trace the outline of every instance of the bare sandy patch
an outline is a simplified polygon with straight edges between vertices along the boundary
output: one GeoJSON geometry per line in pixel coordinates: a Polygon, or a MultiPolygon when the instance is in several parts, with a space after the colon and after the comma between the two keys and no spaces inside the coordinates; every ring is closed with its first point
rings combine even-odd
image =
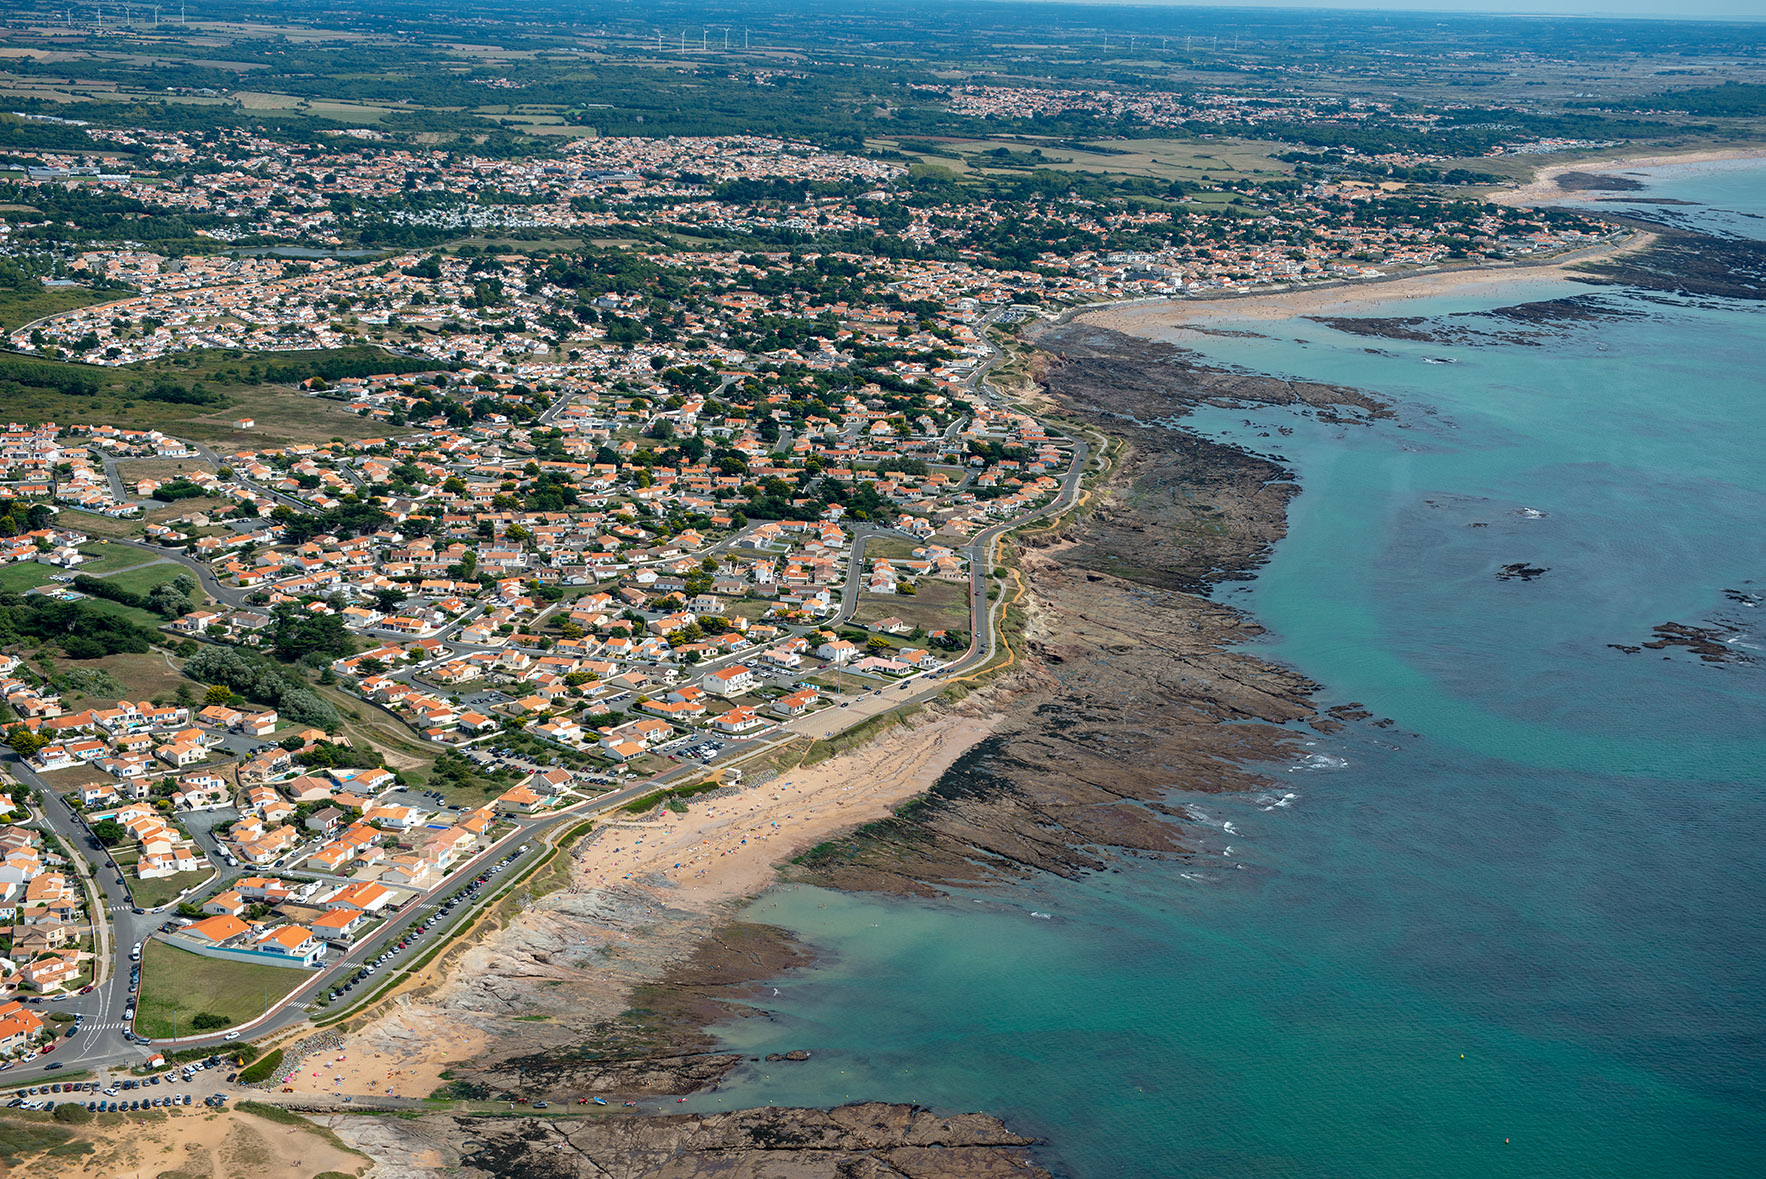
{"type": "Polygon", "coordinates": [[[389,1009],[343,1037],[336,1048],[309,1057],[287,1084],[301,1094],[425,1097],[445,1083],[442,1073],[452,1065],[509,1050],[511,1036],[528,1045],[572,1036],[569,1027],[619,1015],[631,986],[658,978],[731,914],[739,900],[762,892],[776,880],[775,865],[840,832],[885,817],[899,804],[927,790],[964,753],[997,730],[1004,716],[967,711],[908,722],[865,745],[810,768],[686,801],[686,811],[605,817],[572,849],[571,884],[538,900],[461,952],[438,958],[389,1009]]]}
{"type": "Polygon", "coordinates": [[[423,1098],[441,1087],[449,1065],[480,1056],[489,1045],[490,1036],[477,1028],[459,1022],[434,1020],[427,1010],[405,1002],[333,1051],[309,1055],[283,1085],[296,1093],[423,1098]]]}
{"type": "Polygon", "coordinates": [[[1541,168],[1529,183],[1514,189],[1492,194],[1488,199],[1494,203],[1522,206],[1570,201],[1592,201],[1604,194],[1600,189],[1566,190],[1556,184],[1557,177],[1572,172],[1606,172],[1620,169],[1671,166],[1766,158],[1766,149],[1741,149],[1737,150],[1711,150],[1680,154],[1583,159],[1571,163],[1555,164],[1541,168]]]}
{"type": "Polygon", "coordinates": [[[11,1177],[62,1179],[74,1175],[100,1177],[170,1174],[218,1179],[307,1179],[325,1172],[358,1173],[369,1164],[361,1157],[341,1149],[306,1127],[280,1125],[236,1110],[221,1112],[195,1107],[187,1111],[78,1128],[77,1137],[92,1144],[93,1152],[79,1156],[41,1156],[14,1164],[6,1173],[11,1177]]]}
{"type": "Polygon", "coordinates": [[[576,852],[578,889],[652,884],[671,891],[670,903],[700,909],[759,892],[774,880],[773,865],[837,833],[887,816],[896,805],[930,788],[954,760],[997,728],[999,717],[950,716],[894,733],[811,768],[797,770],[729,796],[689,800],[684,815],[664,809],[642,818],[634,816],[607,821],[576,852]]]}
{"type": "Polygon", "coordinates": [[[1273,321],[1305,316],[1330,316],[1355,314],[1376,306],[1449,294],[1526,298],[1528,289],[1542,281],[1573,276],[1578,264],[1606,259],[1646,248],[1658,239],[1652,233],[1636,232],[1621,241],[1574,252],[1551,261],[1508,267],[1470,267],[1454,270],[1421,272],[1392,278],[1362,280],[1342,284],[1209,299],[1157,300],[1110,306],[1081,313],[1077,318],[1083,322],[1132,335],[1161,339],[1164,331],[1191,324],[1204,325],[1218,321],[1273,321]]]}

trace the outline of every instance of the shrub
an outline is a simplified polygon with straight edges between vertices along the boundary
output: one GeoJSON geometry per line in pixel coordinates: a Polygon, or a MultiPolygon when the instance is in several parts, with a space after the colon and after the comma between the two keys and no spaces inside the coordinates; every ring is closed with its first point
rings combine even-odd
{"type": "Polygon", "coordinates": [[[85,1109],[83,1105],[71,1102],[63,1102],[56,1106],[52,1115],[55,1121],[66,1124],[83,1124],[91,1121],[94,1116],[92,1112],[85,1109]]]}
{"type": "Polygon", "coordinates": [[[243,1084],[255,1084],[270,1079],[282,1063],[285,1054],[280,1048],[272,1051],[243,1070],[239,1075],[239,1082],[243,1084]]]}

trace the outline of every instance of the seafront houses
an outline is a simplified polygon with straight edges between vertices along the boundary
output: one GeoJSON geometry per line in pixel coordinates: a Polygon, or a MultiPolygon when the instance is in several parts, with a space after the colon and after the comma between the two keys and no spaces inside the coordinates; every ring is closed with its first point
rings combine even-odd
{"type": "Polygon", "coordinates": [[[709,672],[705,678],[706,691],[728,698],[739,696],[754,689],[756,681],[753,671],[745,666],[739,664],[709,672]]]}
{"type": "Polygon", "coordinates": [[[323,954],[324,944],[312,931],[297,925],[285,925],[280,927],[265,930],[247,943],[252,952],[271,958],[285,958],[291,963],[307,967],[313,966],[323,954]]]}
{"type": "Polygon", "coordinates": [[[752,707],[735,707],[714,718],[711,725],[716,731],[724,733],[739,733],[760,727],[768,722],[760,717],[752,707]]]}
{"type": "Polygon", "coordinates": [[[313,967],[324,953],[324,942],[310,930],[299,925],[271,923],[255,927],[237,916],[223,914],[208,917],[182,929],[164,936],[169,943],[205,956],[305,968],[313,967]]]}
{"type": "Polygon", "coordinates": [[[321,915],[310,924],[315,936],[335,944],[348,944],[354,934],[370,920],[364,911],[348,908],[338,908],[321,915]]]}
{"type": "Polygon", "coordinates": [[[20,969],[19,974],[23,984],[41,993],[70,989],[81,976],[78,953],[73,951],[61,951],[29,963],[20,969]]]}
{"type": "Polygon", "coordinates": [[[0,1006],[0,1054],[13,1054],[27,1047],[44,1031],[44,1024],[40,1017],[17,1001],[9,1001],[0,1006]]]}

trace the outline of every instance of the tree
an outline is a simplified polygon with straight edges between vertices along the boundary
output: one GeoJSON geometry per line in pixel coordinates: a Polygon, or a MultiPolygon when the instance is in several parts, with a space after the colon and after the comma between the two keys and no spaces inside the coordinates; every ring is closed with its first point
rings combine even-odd
{"type": "Polygon", "coordinates": [[[220,705],[224,706],[230,703],[234,697],[233,691],[225,685],[216,684],[208,687],[205,693],[204,700],[204,705],[220,705]]]}
{"type": "Polygon", "coordinates": [[[21,757],[32,757],[49,743],[47,739],[21,725],[13,728],[9,733],[7,739],[8,746],[21,757]]]}
{"type": "Polygon", "coordinates": [[[99,821],[92,826],[92,833],[101,843],[108,847],[113,847],[124,841],[128,836],[128,829],[115,819],[107,818],[99,821]]]}
{"type": "Polygon", "coordinates": [[[228,1027],[232,1022],[228,1017],[216,1013],[204,1011],[197,1014],[190,1021],[192,1028],[196,1030],[213,1030],[228,1027]]]}

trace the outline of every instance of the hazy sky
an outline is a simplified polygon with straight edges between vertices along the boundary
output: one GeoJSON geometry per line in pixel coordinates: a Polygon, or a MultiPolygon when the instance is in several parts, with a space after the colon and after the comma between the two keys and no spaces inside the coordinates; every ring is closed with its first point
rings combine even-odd
{"type": "Polygon", "coordinates": [[[1643,0],[1199,0],[1193,5],[1181,0],[1095,0],[1101,3],[1120,3],[1180,7],[1248,6],[1253,7],[1341,9],[1377,9],[1411,11],[1660,18],[1665,19],[1736,19],[1766,23],[1766,0],[1643,0]]]}

